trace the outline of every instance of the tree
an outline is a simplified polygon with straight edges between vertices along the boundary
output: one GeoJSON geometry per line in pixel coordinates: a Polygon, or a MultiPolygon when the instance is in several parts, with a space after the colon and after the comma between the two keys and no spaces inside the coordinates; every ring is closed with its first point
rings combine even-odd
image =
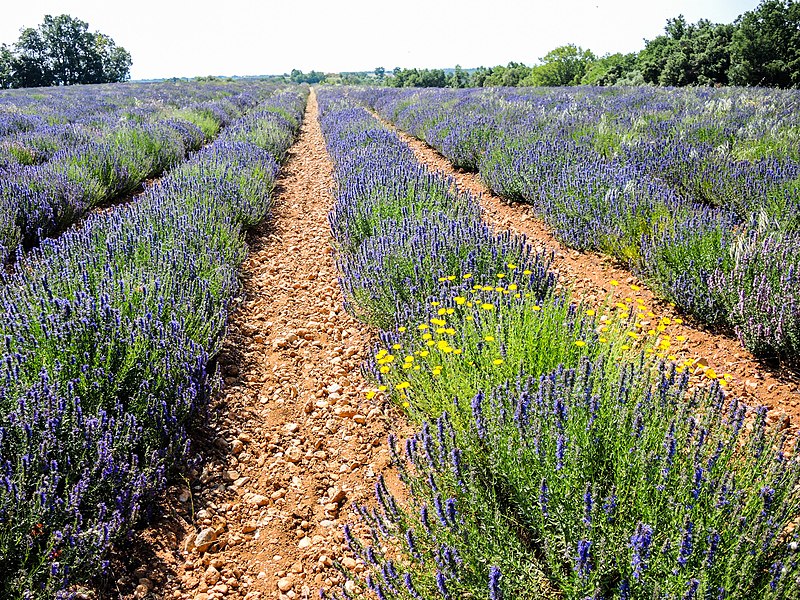
{"type": "Polygon", "coordinates": [[[733,33],[731,45],[731,65],[729,71],[730,82],[735,85],[753,85],[787,87],[800,87],[800,3],[794,0],[764,0],[758,7],[741,15],[735,22],[736,29],[733,33]]]}
{"type": "Polygon", "coordinates": [[[375,68],[374,73],[377,79],[382,80],[383,80],[385,76],[385,72],[386,72],[384,67],[379,67],[375,68]]]}
{"type": "Polygon", "coordinates": [[[580,83],[584,85],[611,86],[616,84],[620,80],[630,75],[636,69],[636,53],[625,54],[617,53],[615,54],[608,54],[595,60],[588,66],[586,71],[581,79],[580,83]]]}
{"type": "Polygon", "coordinates": [[[10,65],[10,85],[14,87],[29,87],[114,82],[128,80],[132,57],[124,48],[116,46],[112,38],[98,32],[89,32],[87,23],[65,14],[55,17],[47,14],[39,28],[24,28],[12,50],[5,51],[0,66],[7,60],[10,65]]]}
{"type": "Polygon", "coordinates": [[[12,86],[14,81],[13,77],[14,71],[14,57],[12,51],[5,43],[0,46],[0,89],[8,88],[12,86]]]}
{"type": "Polygon", "coordinates": [[[447,78],[443,69],[404,69],[396,68],[393,72],[393,76],[387,83],[394,87],[445,87],[447,84],[447,78]]]}
{"type": "Polygon", "coordinates": [[[492,69],[481,66],[476,69],[472,74],[469,79],[469,87],[483,87],[485,82],[487,78],[491,73],[492,69]]]}
{"type": "Polygon", "coordinates": [[[676,19],[668,19],[664,34],[651,41],[645,41],[645,48],[640,52],[637,62],[646,82],[672,86],[727,84],[731,57],[731,42],[734,26],[727,24],[714,24],[704,18],[693,24],[688,24],[683,16],[679,15],[676,19]]]}
{"type": "Polygon", "coordinates": [[[463,70],[461,66],[457,64],[453,72],[448,79],[447,87],[456,88],[466,88],[469,80],[468,74],[463,70]]]}
{"type": "Polygon", "coordinates": [[[541,58],[542,64],[532,68],[529,76],[524,80],[523,85],[557,86],[578,85],[590,64],[597,59],[591,51],[571,44],[555,48],[541,58]]]}

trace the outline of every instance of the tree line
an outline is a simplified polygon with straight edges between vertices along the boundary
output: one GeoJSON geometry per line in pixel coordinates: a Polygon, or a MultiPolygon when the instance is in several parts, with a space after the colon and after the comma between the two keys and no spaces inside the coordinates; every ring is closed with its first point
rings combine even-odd
{"type": "Polygon", "coordinates": [[[507,65],[465,71],[459,66],[449,73],[442,69],[396,69],[385,80],[386,84],[398,87],[562,86],[569,85],[635,85],[650,84],[667,86],[716,85],[762,86],[788,88],[800,88],[800,3],[796,0],[763,0],[756,8],[741,15],[731,24],[716,24],[704,19],[689,24],[682,15],[667,21],[664,34],[645,42],[644,48],[638,53],[615,53],[598,57],[590,50],[571,44],[555,48],[542,57],[539,64],[533,66],[512,62],[507,65]]]}
{"type": "Polygon", "coordinates": [[[0,88],[36,87],[66,85],[117,82],[129,79],[132,61],[130,53],[122,47],[116,45],[112,38],[99,32],[90,33],[88,24],[82,20],[63,14],[55,17],[47,15],[37,28],[26,28],[21,31],[19,38],[12,46],[0,44],[0,88]]]}

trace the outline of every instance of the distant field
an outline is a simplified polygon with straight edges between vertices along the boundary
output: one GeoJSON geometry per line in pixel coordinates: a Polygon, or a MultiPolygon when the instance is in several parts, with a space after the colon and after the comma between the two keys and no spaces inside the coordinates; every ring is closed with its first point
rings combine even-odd
{"type": "MultiPolygon", "coordinates": [[[[0,595],[5,598],[74,598],[84,593],[109,594],[110,560],[149,518],[170,484],[189,474],[189,441],[224,383],[217,363],[234,307],[276,301],[291,311],[294,289],[314,290],[316,275],[268,282],[271,295],[240,304],[249,239],[257,225],[272,222],[277,179],[287,156],[308,170],[333,167],[334,188],[302,192],[329,203],[330,245],[312,251],[335,256],[342,306],[375,340],[363,368],[366,400],[393,406],[418,433],[388,443],[400,493],[377,474],[374,501],[353,509],[342,547],[316,548],[299,570],[276,570],[269,589],[276,598],[296,597],[294,579],[346,564],[325,586],[322,597],[550,599],[796,598],[800,593],[800,459],[795,446],[796,402],[785,421],[726,392],[735,376],[690,355],[684,328],[727,340],[754,363],[793,382],[800,360],[800,92],[757,89],[549,88],[408,89],[290,85],[244,80],[84,86],[0,92],[0,595]],[[558,241],[575,250],[609,255],[624,274],[673,306],[681,317],[658,315],[637,295],[616,295],[614,279],[605,298],[572,296],[574,282],[554,270],[554,251],[487,222],[478,199],[421,162],[397,130],[423,140],[456,169],[477,173],[490,190],[509,202],[524,203],[558,241]],[[307,133],[309,119],[317,126],[317,153],[289,148],[307,133]]],[[[262,520],[205,527],[184,552],[201,566],[202,598],[267,598],[215,570],[207,558],[226,549],[216,536],[228,531],[253,531],[286,509],[286,489],[259,489],[267,459],[248,465],[239,438],[218,448],[233,464],[215,491],[236,493],[262,520]]],[[[368,411],[336,403],[341,388],[334,372],[314,397],[293,396],[279,409],[325,424],[300,430],[312,449],[284,448],[268,437],[251,441],[300,481],[325,444],[338,445],[336,418],[352,418],[369,433],[368,411]]],[[[330,332],[303,313],[304,331],[265,342],[256,326],[244,328],[259,340],[255,361],[321,347],[330,332]]],[[[328,525],[338,516],[344,491],[328,486],[317,495],[328,525]]],[[[240,394],[259,409],[274,396],[270,389],[240,394]]],[[[316,525],[304,517],[296,537],[306,541],[316,525]]],[[[189,484],[188,497],[215,477],[207,473],[189,484]]],[[[268,236],[281,236],[293,223],[283,222],[268,236]]],[[[263,543],[242,532],[242,545],[263,543]]]]}

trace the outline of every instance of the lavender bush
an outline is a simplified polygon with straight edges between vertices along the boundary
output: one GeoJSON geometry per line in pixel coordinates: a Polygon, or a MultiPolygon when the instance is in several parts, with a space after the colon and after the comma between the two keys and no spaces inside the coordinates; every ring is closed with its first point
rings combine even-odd
{"type": "MultiPolygon", "coordinates": [[[[105,571],[110,547],[123,541],[170,474],[184,462],[188,451],[187,430],[215,385],[215,374],[206,370],[221,344],[229,307],[239,287],[235,270],[245,255],[244,228],[269,215],[269,197],[277,170],[277,157],[251,143],[219,141],[148,189],[140,200],[109,215],[92,215],[82,228],[45,242],[24,257],[13,274],[5,275],[0,286],[0,412],[4,417],[0,435],[0,591],[4,597],[74,597],[77,585],[105,571]]],[[[306,95],[295,89],[290,96],[280,95],[279,106],[290,109],[299,124],[306,95]]],[[[253,127],[273,127],[270,121],[253,121],[253,127]]]]}
{"type": "Polygon", "coordinates": [[[799,94],[764,90],[723,90],[591,89],[525,90],[500,88],[469,90],[365,90],[350,93],[402,128],[432,145],[457,165],[478,171],[489,186],[504,198],[529,202],[562,242],[577,249],[606,252],[628,265],[678,306],[706,322],[737,331],[744,345],[760,356],[796,362],[797,354],[782,305],[797,305],[800,288],[789,279],[779,284],[765,262],[749,262],[750,277],[732,273],[734,247],[766,228],[780,238],[783,250],[772,252],[783,257],[795,245],[800,219],[800,167],[796,129],[791,115],[797,113],[799,94]],[[738,298],[758,297],[767,307],[744,316],[738,302],[724,298],[727,293],[738,298]],[[718,291],[722,280],[728,286],[724,293],[718,291]]]}
{"type": "MultiPolygon", "coordinates": [[[[366,578],[327,593],[336,598],[369,597],[410,599],[478,597],[501,598],[793,598],[800,590],[795,522],[800,511],[800,468],[795,439],[766,426],[766,409],[749,410],[722,392],[718,383],[693,384],[683,367],[645,357],[667,355],[670,345],[669,318],[646,334],[635,327],[632,307],[623,303],[599,311],[575,305],[556,292],[545,263],[529,263],[523,241],[489,236],[473,245],[478,222],[428,208],[425,197],[383,184],[382,170],[404,181],[406,152],[341,92],[319,93],[323,128],[336,168],[338,201],[329,219],[340,246],[341,283],[353,312],[385,315],[376,322],[388,328],[366,370],[378,388],[424,425],[407,443],[404,460],[391,440],[389,445],[411,504],[403,509],[380,478],[376,486],[377,509],[360,508],[360,533],[348,525],[344,534],[352,553],[368,567],[366,578]],[[463,266],[462,248],[485,250],[492,259],[463,266]],[[513,258],[503,253],[505,241],[524,251],[513,258]],[[357,167],[362,156],[370,171],[357,167]],[[381,216],[370,219],[367,206],[381,216]]],[[[594,174],[598,188],[571,190],[585,202],[597,197],[591,218],[607,225],[599,234],[580,222],[580,202],[575,201],[571,230],[634,264],[652,261],[650,276],[666,282],[665,293],[682,293],[698,313],[729,310],[726,294],[708,287],[716,273],[745,263],[746,250],[727,256],[742,220],[731,210],[701,206],[620,160],[617,166],[594,174]],[[711,253],[724,264],[704,262],[711,253]]],[[[590,136],[592,147],[581,156],[614,156],[627,142],[619,131],[585,132],[575,125],[573,141],[590,136]]],[[[421,112],[424,132],[437,132],[438,120],[421,112]]],[[[559,157],[571,173],[580,173],[580,161],[559,157]]],[[[397,119],[413,104],[405,100],[397,104],[397,119]]],[[[547,164],[536,166],[538,177],[549,177],[547,164]]],[[[636,126],[637,136],[660,121],[636,126]]],[[[510,160],[504,167],[510,174],[521,161],[510,160]]],[[[522,181],[520,190],[540,184],[533,179],[522,181]]]]}

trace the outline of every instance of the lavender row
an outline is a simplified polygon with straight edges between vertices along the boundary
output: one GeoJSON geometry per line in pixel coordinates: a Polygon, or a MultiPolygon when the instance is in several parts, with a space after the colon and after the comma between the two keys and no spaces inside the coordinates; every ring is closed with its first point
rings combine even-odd
{"type": "Polygon", "coordinates": [[[215,101],[258,88],[262,82],[185,82],[178,81],[154,83],[124,83],[7,90],[0,91],[0,144],[8,141],[8,136],[29,134],[58,125],[73,125],[91,127],[98,127],[112,124],[121,120],[140,122],[154,115],[215,101]]]}
{"type": "Polygon", "coordinates": [[[792,116],[800,107],[800,95],[793,91],[739,90],[659,90],[644,88],[628,90],[500,90],[364,91],[358,95],[382,115],[439,150],[457,166],[478,171],[492,190],[505,198],[530,202],[562,242],[577,249],[607,252],[629,266],[667,298],[702,321],[731,329],[755,355],[796,361],[800,353],[800,286],[796,277],[786,278],[785,272],[796,272],[800,262],[796,249],[800,225],[800,146],[792,116]],[[757,296],[761,302],[757,308],[746,301],[757,296]],[[775,264],[784,265],[784,274],[775,270],[775,264]]]}
{"type": "MultiPolygon", "coordinates": [[[[351,550],[369,569],[366,584],[379,598],[411,600],[468,597],[597,600],[736,598],[790,599],[800,594],[800,542],[794,523],[800,510],[798,441],[766,427],[766,408],[751,412],[717,387],[689,389],[689,378],[664,365],[655,370],[643,363],[619,364],[605,356],[533,377],[520,373],[517,379],[450,400],[450,408],[405,442],[404,453],[391,438],[390,451],[410,500],[406,506],[390,493],[381,479],[376,486],[377,510],[359,506],[362,536],[356,536],[348,526],[344,534],[351,550]]],[[[405,336],[391,336],[395,345],[405,336]]]]}
{"type": "Polygon", "coordinates": [[[722,393],[718,384],[690,389],[688,376],[673,365],[645,360],[639,333],[571,303],[552,291],[554,280],[520,240],[499,236],[481,239],[472,232],[481,227],[473,199],[456,193],[414,162],[407,147],[340,91],[320,92],[321,123],[335,168],[337,201],[329,217],[340,255],[341,283],[350,311],[385,329],[366,371],[378,387],[414,418],[428,422],[405,445],[405,457],[391,440],[390,448],[406,489],[406,506],[392,495],[381,478],[376,485],[377,509],[358,506],[361,536],[349,525],[344,533],[351,550],[368,567],[366,579],[326,592],[336,598],[351,598],[362,585],[378,598],[410,600],[465,597],[514,598],[792,598],[800,591],[797,536],[792,527],[800,508],[800,462],[793,441],[765,427],[765,409],[750,411],[722,393]]]}
{"type": "Polygon", "coordinates": [[[497,233],[481,221],[479,207],[475,198],[458,190],[452,180],[435,175],[417,163],[410,149],[394,134],[381,125],[366,111],[344,96],[326,90],[320,93],[321,126],[336,170],[337,200],[329,216],[332,232],[339,248],[338,265],[348,310],[379,327],[389,327],[410,310],[439,296],[449,278],[467,287],[470,278],[507,269],[508,264],[519,265],[511,279],[535,280],[536,293],[545,297],[555,281],[547,272],[550,259],[532,251],[523,238],[497,233]]]}
{"type": "MultiPolygon", "coordinates": [[[[29,248],[43,238],[57,233],[73,223],[99,204],[123,195],[138,187],[146,179],[157,175],[181,162],[189,152],[199,149],[206,142],[217,135],[221,127],[242,115],[273,89],[262,85],[258,92],[254,89],[224,100],[214,100],[182,110],[179,119],[169,118],[141,124],[132,123],[115,126],[92,137],[83,138],[73,126],[58,127],[54,135],[68,146],[55,153],[46,164],[33,166],[19,165],[8,167],[0,183],[0,262],[5,261],[17,246],[29,248]]],[[[39,133],[48,137],[52,130],[39,133]]]]}
{"type": "Polygon", "coordinates": [[[60,150],[74,149],[92,142],[98,142],[117,128],[177,119],[191,122],[201,127],[208,137],[213,137],[219,127],[219,123],[214,124],[216,113],[227,111],[226,100],[234,96],[251,96],[255,102],[264,86],[262,82],[236,82],[223,85],[204,82],[182,83],[124,84],[73,86],[55,91],[46,88],[0,91],[0,170],[8,170],[18,166],[43,164],[48,161],[60,150]]]}
{"type": "MultiPolygon", "coordinates": [[[[430,172],[419,164],[406,144],[380,124],[365,110],[338,91],[320,90],[319,95],[321,123],[328,150],[334,162],[336,183],[336,202],[329,216],[332,232],[339,251],[338,268],[348,310],[370,323],[386,328],[395,329],[415,318],[423,318],[448,295],[468,292],[478,282],[500,275],[511,289],[524,288],[531,302],[542,302],[552,294],[556,278],[548,271],[549,259],[532,251],[522,238],[495,232],[483,223],[476,199],[457,190],[453,182],[430,172]]],[[[512,546],[522,561],[527,558],[510,530],[504,527],[505,536],[494,536],[493,543],[506,556],[512,546]]],[[[471,556],[477,560],[487,555],[479,545],[472,549],[471,556]]],[[[487,574],[479,572],[472,577],[485,589],[487,574]]],[[[446,579],[457,578],[451,569],[446,579]]],[[[379,597],[385,592],[375,586],[379,597]]]]}
{"type": "Polygon", "coordinates": [[[81,229],[44,242],[23,258],[15,274],[4,276],[1,290],[0,409],[4,424],[0,430],[0,587],[3,597],[71,598],[76,594],[76,584],[89,581],[107,570],[110,549],[124,540],[163,488],[167,476],[185,462],[188,450],[187,427],[202,410],[217,381],[211,364],[224,334],[229,307],[238,290],[237,269],[245,254],[244,230],[269,216],[271,193],[281,158],[299,128],[307,91],[291,88],[277,91],[244,118],[231,124],[218,141],[202,150],[145,192],[138,202],[106,216],[91,216],[81,229]]]}

